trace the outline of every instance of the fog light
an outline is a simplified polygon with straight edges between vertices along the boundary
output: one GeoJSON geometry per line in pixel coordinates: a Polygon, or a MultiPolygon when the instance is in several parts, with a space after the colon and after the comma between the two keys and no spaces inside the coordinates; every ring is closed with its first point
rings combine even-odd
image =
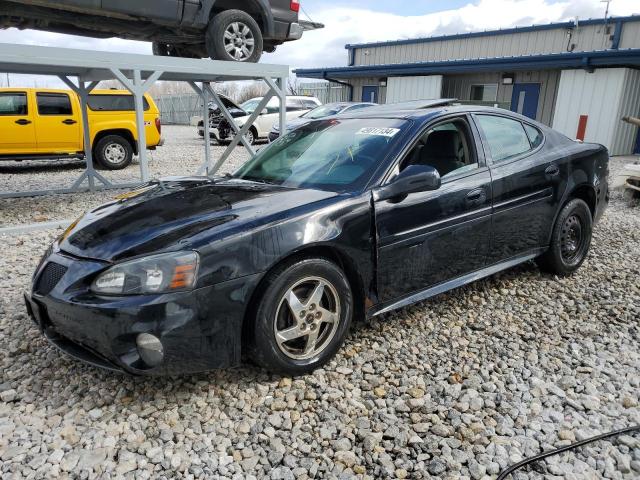
{"type": "Polygon", "coordinates": [[[163,346],[160,339],[149,333],[142,333],[137,336],[136,341],[137,346],[140,356],[145,363],[150,366],[155,366],[161,363],[164,355],[163,346]]]}

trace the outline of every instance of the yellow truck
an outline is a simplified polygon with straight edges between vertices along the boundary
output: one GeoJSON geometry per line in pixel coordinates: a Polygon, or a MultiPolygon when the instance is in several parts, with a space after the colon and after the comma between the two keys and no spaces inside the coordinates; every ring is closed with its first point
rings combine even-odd
{"type": "MultiPolygon", "coordinates": [[[[69,90],[16,88],[0,88],[0,160],[24,160],[39,159],[84,158],[84,139],[79,99],[75,93],[69,90]]],[[[93,157],[97,167],[114,170],[125,168],[131,163],[133,155],[137,153],[137,131],[135,117],[134,96],[126,90],[93,90],[89,96],[88,105],[88,119],[93,157]]],[[[147,148],[152,149],[161,144],[161,126],[159,110],[151,97],[144,95],[144,118],[147,148]]]]}

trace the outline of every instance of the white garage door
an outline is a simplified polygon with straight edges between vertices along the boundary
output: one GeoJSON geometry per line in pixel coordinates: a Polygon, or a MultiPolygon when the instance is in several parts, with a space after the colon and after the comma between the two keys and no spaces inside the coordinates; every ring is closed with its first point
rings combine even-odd
{"type": "Polygon", "coordinates": [[[389,77],[387,81],[387,86],[386,103],[393,103],[416,100],[433,99],[437,99],[441,98],[442,82],[442,75],[434,75],[432,76],[398,77],[389,77]]]}

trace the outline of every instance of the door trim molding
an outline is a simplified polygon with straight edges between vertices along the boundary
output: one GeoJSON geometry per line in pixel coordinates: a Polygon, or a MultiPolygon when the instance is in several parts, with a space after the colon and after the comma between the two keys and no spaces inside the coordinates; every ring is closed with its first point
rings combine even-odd
{"type": "Polygon", "coordinates": [[[398,309],[429,298],[444,292],[492,275],[496,273],[532,259],[538,256],[546,250],[546,248],[538,248],[513,258],[444,282],[424,290],[413,293],[405,297],[375,306],[368,310],[366,316],[369,318],[398,309]]]}

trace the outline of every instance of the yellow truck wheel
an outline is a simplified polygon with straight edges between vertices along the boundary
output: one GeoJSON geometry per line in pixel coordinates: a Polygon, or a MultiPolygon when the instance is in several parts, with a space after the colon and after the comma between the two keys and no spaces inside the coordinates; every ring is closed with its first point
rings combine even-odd
{"type": "Polygon", "coordinates": [[[111,170],[117,170],[125,168],[131,163],[133,156],[133,149],[129,141],[124,137],[117,135],[107,135],[99,140],[94,147],[94,156],[99,166],[111,170]]]}

